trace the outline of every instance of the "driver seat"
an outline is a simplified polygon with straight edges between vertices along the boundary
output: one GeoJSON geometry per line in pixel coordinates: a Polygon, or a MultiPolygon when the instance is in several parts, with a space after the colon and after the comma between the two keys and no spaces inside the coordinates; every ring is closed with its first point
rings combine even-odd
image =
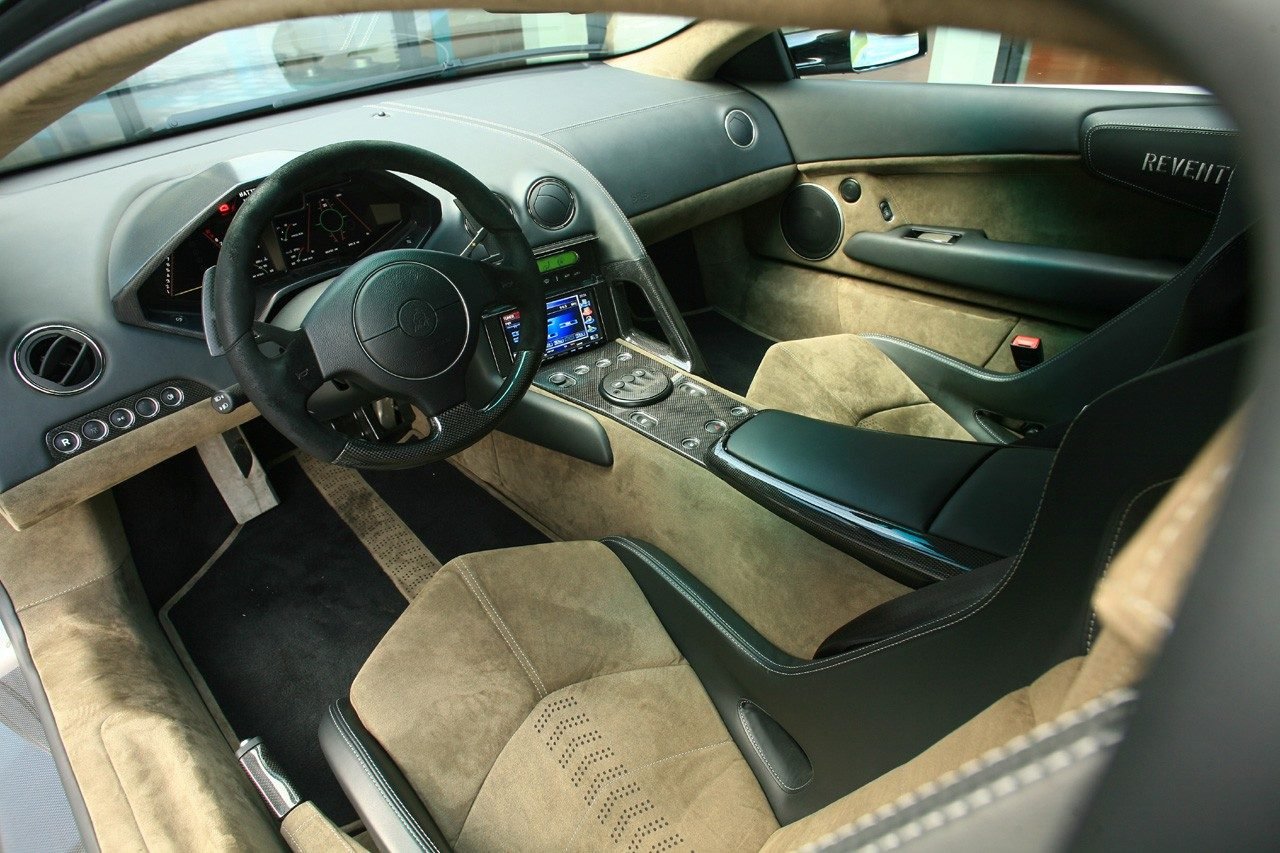
{"type": "MultiPolygon", "coordinates": [[[[372,653],[353,684],[349,698],[332,706],[319,733],[324,753],[380,850],[398,850],[783,850],[817,842],[911,848],[914,843],[981,839],[1020,802],[1039,811],[1025,840],[1029,849],[1061,840],[1119,737],[1135,683],[1162,642],[1233,464],[1242,418],[1224,427],[1118,556],[1093,597],[1103,631],[1087,655],[1062,661],[1031,684],[1004,697],[915,758],[812,814],[780,827],[757,780],[693,670],[669,637],[626,566],[638,551],[625,540],[549,544],[462,556],[440,569],[372,653]]],[[[301,837],[289,815],[285,836],[301,837]]],[[[311,826],[320,814],[296,809],[311,826]]]]}

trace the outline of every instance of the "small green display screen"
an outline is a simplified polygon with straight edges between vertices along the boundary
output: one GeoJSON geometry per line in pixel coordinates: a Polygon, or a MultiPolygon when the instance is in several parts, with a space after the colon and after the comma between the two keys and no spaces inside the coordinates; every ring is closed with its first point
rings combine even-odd
{"type": "Polygon", "coordinates": [[[537,259],[538,268],[540,273],[545,273],[569,267],[577,263],[580,257],[576,251],[568,250],[537,259]]]}

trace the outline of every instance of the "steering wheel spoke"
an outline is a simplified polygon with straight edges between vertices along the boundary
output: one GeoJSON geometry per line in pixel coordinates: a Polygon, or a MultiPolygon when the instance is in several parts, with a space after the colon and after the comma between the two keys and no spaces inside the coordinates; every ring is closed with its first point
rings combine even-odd
{"type": "Polygon", "coordinates": [[[476,263],[482,275],[489,297],[488,306],[503,304],[515,304],[520,300],[522,293],[519,271],[510,267],[504,258],[495,262],[492,258],[476,263]]]}
{"type": "MultiPolygon", "coordinates": [[[[319,363],[310,337],[302,330],[291,333],[277,327],[270,327],[289,336],[283,344],[284,351],[277,360],[282,377],[292,393],[305,402],[327,379],[319,363]]],[[[258,325],[264,324],[255,324],[255,333],[258,325]]],[[[273,338],[277,344],[281,341],[273,338]]]]}

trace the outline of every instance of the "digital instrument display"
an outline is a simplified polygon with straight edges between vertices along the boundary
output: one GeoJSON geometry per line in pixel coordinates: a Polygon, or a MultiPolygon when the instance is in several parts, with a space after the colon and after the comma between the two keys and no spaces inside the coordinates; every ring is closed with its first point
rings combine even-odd
{"type": "MultiPolygon", "coordinates": [[[[269,227],[264,230],[252,260],[251,279],[265,283],[308,275],[351,263],[374,248],[408,219],[413,200],[374,182],[352,181],[307,192],[273,218],[269,227]]],[[[253,194],[255,186],[237,190],[217,204],[209,216],[167,256],[141,286],[138,296],[143,307],[178,313],[200,313],[204,272],[217,262],[229,225],[246,199],[253,194]]]]}
{"type": "Polygon", "coordinates": [[[579,261],[580,257],[577,251],[567,250],[537,259],[538,268],[540,273],[547,273],[571,267],[579,261]]]}
{"type": "MultiPolygon", "coordinates": [[[[545,356],[547,360],[590,348],[603,342],[605,338],[597,308],[594,303],[593,291],[588,290],[547,301],[547,343],[545,356]]],[[[520,343],[522,331],[519,311],[510,311],[501,316],[501,324],[513,353],[520,343]]]]}

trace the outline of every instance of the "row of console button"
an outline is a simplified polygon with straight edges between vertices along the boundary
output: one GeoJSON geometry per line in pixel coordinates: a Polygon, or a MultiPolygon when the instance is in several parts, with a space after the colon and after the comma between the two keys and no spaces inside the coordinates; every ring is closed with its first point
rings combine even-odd
{"type": "Polygon", "coordinates": [[[50,430],[45,437],[46,444],[56,461],[61,461],[92,447],[114,438],[208,396],[208,389],[198,383],[179,380],[159,386],[155,386],[50,430]]]}
{"type": "Polygon", "coordinates": [[[177,386],[166,386],[155,396],[145,396],[135,401],[131,407],[117,407],[111,410],[106,419],[90,418],[82,423],[77,431],[61,430],[52,437],[52,446],[59,452],[70,455],[82,448],[82,439],[94,443],[100,442],[110,437],[112,428],[119,432],[131,429],[140,419],[149,420],[154,418],[161,412],[162,407],[179,408],[185,400],[185,393],[177,386]]]}

